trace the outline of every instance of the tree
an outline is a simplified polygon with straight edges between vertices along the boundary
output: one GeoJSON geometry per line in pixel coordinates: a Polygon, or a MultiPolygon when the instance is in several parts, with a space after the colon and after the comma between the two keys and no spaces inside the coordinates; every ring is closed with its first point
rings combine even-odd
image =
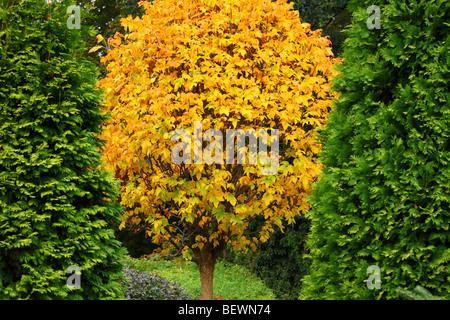
{"type": "Polygon", "coordinates": [[[164,0],[153,3],[142,3],[147,12],[140,18],[122,20],[127,35],[118,34],[108,41],[112,48],[102,62],[107,63],[108,75],[98,83],[107,92],[106,107],[113,117],[105,124],[103,136],[108,142],[104,152],[104,160],[122,181],[121,204],[126,207],[122,227],[144,229],[156,242],[169,241],[186,259],[191,259],[199,266],[202,288],[202,299],[213,299],[213,273],[216,260],[228,244],[237,249],[268,240],[269,234],[308,210],[310,205],[304,199],[321,167],[314,158],[320,147],[315,138],[315,129],[322,127],[326,120],[334,93],[329,90],[335,60],[330,49],[330,41],[300,22],[298,15],[286,1],[273,2],[260,0],[245,1],[184,1],[164,0]],[[249,222],[261,216],[264,220],[259,230],[250,234],[247,229],[249,222]],[[259,161],[256,153],[257,141],[259,145],[259,161]],[[248,135],[249,143],[243,137],[243,133],[248,135]]]}
{"type": "MultiPolygon", "coordinates": [[[[309,230],[309,220],[303,216],[299,216],[295,218],[295,224],[286,225],[283,231],[275,230],[266,242],[258,244],[256,250],[252,252],[248,250],[242,254],[238,254],[235,259],[237,263],[243,263],[253,271],[275,294],[277,299],[284,300],[297,300],[300,293],[303,278],[308,272],[308,266],[305,262],[304,256],[306,252],[305,243],[309,230]]],[[[254,228],[253,224],[259,225],[259,221],[252,221],[249,226],[250,231],[254,228]]]]}
{"type": "Polygon", "coordinates": [[[113,1],[103,0],[77,0],[77,4],[85,8],[89,15],[86,19],[86,24],[94,27],[97,34],[101,34],[106,39],[113,36],[117,32],[123,33],[124,31],[120,23],[120,19],[128,17],[130,15],[134,17],[143,15],[143,8],[138,6],[139,0],[117,0],[113,1]]]}
{"type": "Polygon", "coordinates": [[[44,1],[5,1],[1,1],[0,35],[0,299],[99,299],[120,297],[123,293],[118,280],[122,267],[119,263],[123,250],[115,239],[112,225],[120,222],[121,207],[116,202],[118,190],[112,174],[102,168],[99,149],[105,144],[99,137],[101,123],[107,118],[99,108],[103,98],[96,85],[96,68],[82,57],[86,49],[81,39],[91,31],[83,26],[79,29],[69,29],[67,24],[70,1],[48,4],[44,1]]]}
{"type": "MultiPolygon", "coordinates": [[[[240,263],[244,263],[262,279],[272,290],[278,299],[298,299],[304,275],[308,273],[308,268],[304,261],[303,256],[305,252],[304,245],[309,229],[309,220],[305,218],[298,218],[295,224],[286,226],[284,231],[277,230],[271,234],[267,242],[258,244],[254,252],[247,251],[238,255],[240,263]]],[[[321,36],[329,36],[332,43],[332,50],[335,56],[339,56],[342,51],[342,45],[346,37],[345,32],[345,27],[350,24],[350,15],[347,9],[348,0],[314,0],[292,0],[294,10],[298,10],[302,22],[311,23],[311,30],[322,29],[321,36]]]]}
{"type": "MultiPolygon", "coordinates": [[[[120,23],[120,19],[128,17],[130,15],[134,17],[143,15],[143,8],[138,6],[139,0],[117,0],[113,1],[107,0],[76,0],[77,4],[85,9],[86,13],[82,19],[82,23],[87,26],[92,26],[96,32],[95,36],[89,35],[85,40],[86,46],[90,48],[96,44],[97,40],[96,36],[100,35],[104,38],[103,42],[106,43],[106,39],[110,38],[117,32],[124,33],[124,30],[120,23]]],[[[126,248],[131,257],[138,257],[142,255],[151,253],[155,248],[150,239],[146,237],[144,232],[135,233],[128,230],[121,230],[115,229],[116,237],[126,248]]],[[[85,56],[95,64],[100,71],[99,78],[103,78],[106,74],[106,68],[104,64],[100,62],[100,58],[106,55],[106,48],[101,48],[104,50],[100,50],[95,54],[89,54],[86,50],[85,56]]]]}
{"type": "Polygon", "coordinates": [[[332,48],[333,52],[336,56],[340,56],[342,49],[342,44],[346,37],[344,30],[350,23],[350,15],[347,9],[348,0],[290,0],[294,6],[294,10],[298,10],[303,22],[311,23],[311,30],[322,29],[322,36],[329,36],[333,44],[332,48]]]}
{"type": "Polygon", "coordinates": [[[450,288],[448,264],[450,257],[450,197],[450,138],[448,77],[449,79],[449,31],[448,22],[450,10],[448,1],[417,1],[408,3],[386,0],[378,2],[378,7],[371,6],[371,1],[353,1],[350,6],[353,16],[353,23],[343,53],[344,62],[340,66],[341,74],[334,79],[334,90],[341,93],[334,105],[323,134],[323,150],[319,158],[326,167],[314,187],[310,201],[313,209],[307,214],[312,223],[307,245],[311,264],[310,273],[304,280],[301,297],[309,299],[398,299],[397,290],[411,290],[419,284],[438,295],[449,298],[450,288]]]}
{"type": "Polygon", "coordinates": [[[348,0],[316,0],[312,1],[304,0],[290,0],[294,6],[294,10],[298,10],[303,21],[311,24],[311,27],[313,30],[326,27],[339,14],[346,8],[348,4],[348,0]]]}

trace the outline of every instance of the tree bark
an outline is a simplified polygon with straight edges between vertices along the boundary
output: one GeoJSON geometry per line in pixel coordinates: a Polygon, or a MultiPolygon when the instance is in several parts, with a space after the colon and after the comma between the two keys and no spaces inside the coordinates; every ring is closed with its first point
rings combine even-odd
{"type": "Polygon", "coordinates": [[[215,263],[215,259],[210,255],[205,256],[203,258],[199,263],[199,267],[201,283],[201,300],[213,300],[213,278],[215,263]]]}
{"type": "MultiPolygon", "coordinates": [[[[214,300],[213,291],[213,277],[215,265],[216,262],[226,247],[226,241],[224,241],[223,237],[219,237],[219,245],[215,245],[209,241],[205,243],[202,249],[198,247],[192,249],[194,254],[192,261],[198,265],[200,273],[201,287],[201,300],[214,300]]],[[[212,225],[212,230],[211,235],[213,232],[217,232],[218,224],[216,220],[213,220],[212,225]]],[[[206,238],[210,237],[209,229],[203,233],[206,238]]],[[[195,243],[194,233],[190,242],[195,243]]]]}

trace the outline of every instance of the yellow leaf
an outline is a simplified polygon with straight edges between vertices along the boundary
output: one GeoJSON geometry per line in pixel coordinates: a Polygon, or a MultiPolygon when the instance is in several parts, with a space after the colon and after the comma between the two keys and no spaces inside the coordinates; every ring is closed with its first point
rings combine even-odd
{"type": "Polygon", "coordinates": [[[238,120],[236,118],[232,118],[230,119],[233,125],[233,128],[236,128],[238,120]]]}
{"type": "Polygon", "coordinates": [[[191,260],[192,258],[187,247],[184,247],[182,251],[182,255],[184,259],[185,258],[187,260],[191,260]]]}
{"type": "Polygon", "coordinates": [[[245,49],[239,49],[237,50],[239,54],[243,57],[245,57],[247,53],[245,49]]]}
{"type": "Polygon", "coordinates": [[[214,189],[213,192],[213,193],[215,197],[218,201],[222,201],[224,200],[223,196],[223,192],[222,191],[218,189],[214,189]]]}
{"type": "Polygon", "coordinates": [[[229,194],[228,197],[228,201],[232,204],[230,205],[235,206],[237,201],[234,195],[229,194]]]}
{"type": "Polygon", "coordinates": [[[99,35],[96,36],[97,39],[97,43],[99,43],[103,40],[104,40],[103,36],[99,34],[99,35]]]}
{"type": "Polygon", "coordinates": [[[308,186],[309,188],[309,181],[308,179],[304,177],[301,181],[302,186],[305,191],[309,189],[308,186]]]}
{"type": "Polygon", "coordinates": [[[229,108],[225,107],[223,107],[219,109],[219,112],[226,115],[227,116],[229,116],[229,108]]]}
{"type": "Polygon", "coordinates": [[[170,60],[172,61],[168,61],[167,64],[168,66],[173,67],[177,67],[177,65],[178,65],[176,61],[170,60]]]}
{"type": "Polygon", "coordinates": [[[88,53],[96,52],[98,50],[104,46],[96,45],[98,46],[95,46],[88,51],[88,53]]]}

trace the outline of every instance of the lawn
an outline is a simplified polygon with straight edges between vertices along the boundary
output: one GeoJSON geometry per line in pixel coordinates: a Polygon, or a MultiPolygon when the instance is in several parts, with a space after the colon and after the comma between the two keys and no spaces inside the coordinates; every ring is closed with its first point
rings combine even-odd
{"type": "MultiPolygon", "coordinates": [[[[266,287],[260,279],[242,266],[229,263],[225,261],[219,261],[216,265],[214,275],[214,296],[223,296],[223,300],[274,300],[275,296],[270,289],[266,287]]],[[[199,299],[201,292],[201,287],[198,266],[194,263],[189,261],[177,260],[168,260],[158,259],[157,255],[155,259],[137,259],[128,257],[123,261],[124,267],[137,269],[141,271],[160,275],[170,281],[177,282],[190,293],[193,299],[199,299]]]]}

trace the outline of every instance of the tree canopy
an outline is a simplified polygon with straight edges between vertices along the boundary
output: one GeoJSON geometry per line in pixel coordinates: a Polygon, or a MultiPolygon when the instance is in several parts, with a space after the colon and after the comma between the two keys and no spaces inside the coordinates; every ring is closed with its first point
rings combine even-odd
{"type": "Polygon", "coordinates": [[[106,93],[107,109],[113,117],[106,125],[103,136],[108,142],[104,155],[105,160],[123,182],[121,204],[127,207],[122,226],[145,228],[156,242],[168,241],[186,257],[199,264],[202,278],[211,276],[214,262],[228,243],[237,249],[267,240],[272,231],[307,211],[309,206],[305,199],[310,187],[322,167],[315,159],[320,147],[315,138],[315,129],[324,126],[334,95],[330,88],[334,64],[339,60],[333,57],[329,40],[320,36],[320,32],[311,30],[309,24],[301,23],[297,12],[285,1],[273,2],[260,0],[219,2],[165,0],[153,3],[142,3],[147,12],[140,18],[130,17],[122,21],[127,34],[118,34],[108,41],[112,49],[102,61],[107,63],[108,75],[99,82],[106,93]],[[254,142],[242,147],[237,146],[227,130],[237,130],[236,135],[255,132],[254,142]],[[260,215],[265,221],[258,232],[251,234],[246,232],[249,222],[260,215]],[[249,151],[258,145],[260,150],[243,162],[235,162],[241,151],[249,151]],[[188,133],[179,143],[173,136],[176,132],[188,133]],[[276,169],[273,173],[263,175],[268,163],[276,169]],[[184,159],[177,163],[173,154],[184,159]],[[264,140],[264,135],[270,133],[271,138],[264,140]]]}

